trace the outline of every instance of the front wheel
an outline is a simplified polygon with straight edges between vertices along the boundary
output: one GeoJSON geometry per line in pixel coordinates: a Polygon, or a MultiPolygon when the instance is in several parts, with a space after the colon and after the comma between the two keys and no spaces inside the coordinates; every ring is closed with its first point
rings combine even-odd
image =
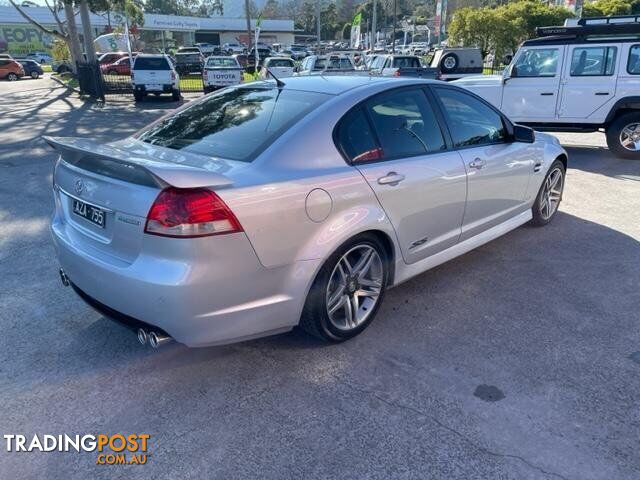
{"type": "Polygon", "coordinates": [[[555,160],[549,169],[536,198],[532,210],[533,217],[530,223],[535,226],[542,226],[548,224],[556,214],[561,203],[565,180],[565,171],[564,164],[559,160],[555,160]]]}
{"type": "Polygon", "coordinates": [[[19,77],[14,73],[12,72],[7,75],[7,79],[10,81],[17,81],[19,77]]]}
{"type": "Polygon", "coordinates": [[[371,234],[362,234],[344,244],[328,259],[320,270],[308,294],[301,318],[300,325],[306,332],[323,340],[338,342],[351,338],[363,331],[373,320],[383,299],[385,289],[388,279],[389,267],[384,247],[378,238],[371,234]]]}
{"type": "Polygon", "coordinates": [[[39,72],[35,71],[32,71],[30,74],[31,78],[34,79],[38,79],[39,77],[39,72]]]}
{"type": "Polygon", "coordinates": [[[640,160],[640,112],[632,112],[620,116],[611,123],[606,130],[606,137],[609,150],[615,155],[619,157],[640,160]]]}

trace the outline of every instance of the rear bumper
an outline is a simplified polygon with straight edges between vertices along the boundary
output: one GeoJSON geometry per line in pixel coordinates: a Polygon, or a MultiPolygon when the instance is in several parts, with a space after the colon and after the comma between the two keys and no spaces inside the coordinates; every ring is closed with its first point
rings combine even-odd
{"type": "Polygon", "coordinates": [[[166,93],[172,93],[174,88],[173,89],[173,84],[163,84],[162,86],[162,90],[147,90],[146,85],[142,84],[135,84],[134,86],[134,90],[138,92],[147,93],[159,93],[157,92],[166,93]]]}
{"type": "Polygon", "coordinates": [[[66,225],[54,218],[51,231],[59,262],[77,292],[86,302],[106,316],[134,326],[162,330],[179,342],[191,347],[229,343],[289,330],[298,323],[308,286],[318,267],[318,261],[305,261],[286,266],[268,269],[261,265],[244,233],[188,240],[155,238],[150,241],[169,241],[174,243],[179,255],[156,256],[152,254],[141,254],[130,265],[112,264],[103,257],[89,253],[72,242],[65,232],[66,225]]]}

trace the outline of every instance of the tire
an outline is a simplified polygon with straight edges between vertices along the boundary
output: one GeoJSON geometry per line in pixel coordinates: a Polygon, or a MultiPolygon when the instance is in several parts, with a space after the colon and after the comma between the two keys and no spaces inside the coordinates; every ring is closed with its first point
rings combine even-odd
{"type": "Polygon", "coordinates": [[[135,102],[142,102],[144,97],[144,94],[141,92],[134,92],[134,98],[135,102]]]}
{"type": "Polygon", "coordinates": [[[181,94],[180,90],[173,90],[172,95],[172,100],[175,101],[180,101],[181,97],[181,94]]]}
{"type": "Polygon", "coordinates": [[[459,58],[455,53],[448,53],[443,56],[440,62],[440,68],[443,73],[451,73],[455,71],[458,67],[460,63],[459,58]]]}
{"type": "Polygon", "coordinates": [[[609,149],[612,153],[618,157],[629,159],[640,160],[640,112],[631,112],[619,116],[606,128],[606,138],[609,149]],[[632,143],[625,143],[626,140],[632,143]]]}
{"type": "Polygon", "coordinates": [[[306,332],[325,341],[340,342],[358,335],[372,322],[383,300],[389,276],[389,262],[383,243],[373,234],[366,233],[357,236],[340,246],[327,260],[318,273],[307,296],[301,317],[300,326],[306,332]],[[357,267],[366,252],[371,252],[371,260],[368,270],[364,269],[360,277],[347,273],[348,269],[344,261],[346,257],[352,268],[357,267]],[[337,300],[332,302],[335,311],[330,315],[328,303],[332,295],[337,300]],[[354,322],[352,299],[356,299],[358,307],[354,322]],[[361,296],[356,293],[365,291],[378,294],[370,296],[361,296]],[[367,281],[367,285],[359,284],[363,279],[367,281]]]}
{"type": "Polygon", "coordinates": [[[31,78],[34,79],[38,79],[40,75],[39,72],[35,71],[32,71],[30,74],[31,78]]]}
{"type": "Polygon", "coordinates": [[[533,217],[529,224],[536,226],[543,226],[551,222],[557,213],[562,199],[566,173],[564,165],[560,160],[555,160],[547,172],[532,207],[532,213],[533,217]],[[546,208],[549,204],[551,211],[546,208]],[[556,180],[558,174],[561,176],[556,180]]]}
{"type": "Polygon", "coordinates": [[[18,75],[12,72],[7,75],[7,80],[10,81],[16,81],[19,79],[18,75]]]}

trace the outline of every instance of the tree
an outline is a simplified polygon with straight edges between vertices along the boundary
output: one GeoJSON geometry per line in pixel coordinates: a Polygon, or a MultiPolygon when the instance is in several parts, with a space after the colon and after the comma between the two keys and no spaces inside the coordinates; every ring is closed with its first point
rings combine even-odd
{"type": "Polygon", "coordinates": [[[335,3],[331,2],[320,12],[321,30],[321,37],[325,39],[334,39],[338,30],[340,29],[340,25],[338,21],[338,14],[337,9],[335,3]]]}
{"type": "Polygon", "coordinates": [[[628,15],[632,13],[632,3],[624,0],[596,0],[595,2],[583,4],[583,17],[603,16],[620,15],[628,15]]]}

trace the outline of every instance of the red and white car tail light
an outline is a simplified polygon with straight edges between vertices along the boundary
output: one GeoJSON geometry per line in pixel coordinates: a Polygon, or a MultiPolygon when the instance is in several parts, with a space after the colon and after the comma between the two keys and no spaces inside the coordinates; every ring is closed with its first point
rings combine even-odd
{"type": "Polygon", "coordinates": [[[162,236],[186,238],[216,235],[240,232],[244,230],[236,217],[226,204],[212,191],[202,188],[194,188],[182,189],[170,187],[161,191],[149,211],[145,227],[145,233],[162,236]]]}

